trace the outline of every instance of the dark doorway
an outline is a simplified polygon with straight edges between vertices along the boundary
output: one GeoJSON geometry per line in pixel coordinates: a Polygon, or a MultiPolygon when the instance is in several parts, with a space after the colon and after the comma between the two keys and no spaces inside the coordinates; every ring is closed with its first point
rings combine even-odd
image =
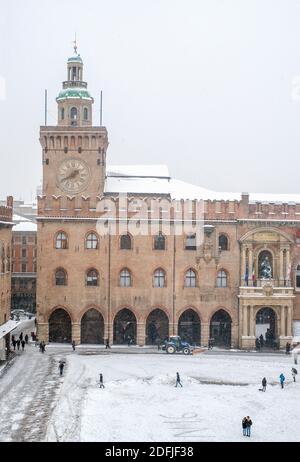
{"type": "Polygon", "coordinates": [[[227,312],[222,309],[215,313],[211,319],[210,326],[210,338],[213,345],[225,348],[231,348],[231,327],[232,323],[231,318],[227,312]]]}
{"type": "Polygon", "coordinates": [[[128,309],[122,309],[116,316],[114,320],[114,325],[113,338],[114,344],[136,344],[137,321],[135,315],[128,309]]]}
{"type": "Polygon", "coordinates": [[[146,345],[156,345],[162,342],[167,339],[168,339],[169,335],[169,321],[167,315],[160,309],[156,309],[150,313],[147,319],[146,326],[146,345]]]}
{"type": "Polygon", "coordinates": [[[49,341],[59,343],[71,343],[72,333],[71,319],[68,313],[64,309],[60,308],[52,313],[49,319],[49,341]]]}
{"type": "Polygon", "coordinates": [[[197,313],[192,309],[188,309],[180,316],[178,326],[178,334],[182,340],[189,342],[190,344],[201,345],[201,322],[199,317],[197,313]]]}
{"type": "Polygon", "coordinates": [[[104,344],[104,320],[102,315],[95,309],[91,309],[86,312],[82,318],[81,323],[81,344],[104,344]]]}
{"type": "Polygon", "coordinates": [[[256,315],[256,338],[260,340],[260,347],[278,348],[277,329],[277,320],[275,311],[271,308],[267,307],[259,310],[256,315]]]}

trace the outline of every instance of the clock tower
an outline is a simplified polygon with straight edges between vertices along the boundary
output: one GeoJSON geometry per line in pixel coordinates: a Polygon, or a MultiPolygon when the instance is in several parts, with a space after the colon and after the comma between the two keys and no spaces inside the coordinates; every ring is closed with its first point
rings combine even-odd
{"type": "Polygon", "coordinates": [[[40,140],[43,150],[43,196],[47,198],[69,196],[90,198],[93,203],[96,197],[103,194],[106,170],[106,151],[108,146],[107,131],[105,127],[93,126],[92,111],[94,101],[87,88],[87,83],[83,79],[83,60],[77,52],[77,46],[75,45],[74,55],[67,60],[67,80],[63,82],[62,89],[56,99],[58,107],[58,122],[56,126],[43,126],[40,130],[40,140]]]}

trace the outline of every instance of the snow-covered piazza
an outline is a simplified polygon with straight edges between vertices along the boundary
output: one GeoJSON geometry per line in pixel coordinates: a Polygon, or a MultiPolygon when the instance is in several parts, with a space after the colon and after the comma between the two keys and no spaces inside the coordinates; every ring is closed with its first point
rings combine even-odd
{"type": "Polygon", "coordinates": [[[300,421],[299,402],[300,384],[292,379],[293,355],[213,351],[195,355],[171,355],[149,348],[129,347],[113,347],[108,352],[102,347],[82,346],[73,351],[70,345],[48,345],[44,354],[40,352],[38,346],[31,342],[23,352],[19,352],[10,366],[0,372],[0,438],[2,442],[22,441],[75,442],[152,442],[163,441],[167,442],[272,441],[300,441],[299,427],[300,421]],[[248,414],[253,422],[251,438],[243,437],[241,421],[248,414]],[[64,360],[66,365],[61,378],[58,365],[60,360],[64,360]],[[175,387],[176,372],[180,373],[182,387],[175,387]],[[279,376],[282,372],[286,378],[284,389],[280,387],[279,376]],[[267,379],[266,393],[260,391],[263,376],[267,379]],[[103,374],[104,390],[99,387],[99,373],[103,374]]]}

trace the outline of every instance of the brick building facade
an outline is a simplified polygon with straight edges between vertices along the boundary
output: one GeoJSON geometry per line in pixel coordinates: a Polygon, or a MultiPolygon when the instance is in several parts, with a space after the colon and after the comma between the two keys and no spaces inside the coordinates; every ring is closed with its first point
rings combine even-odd
{"type": "Polygon", "coordinates": [[[39,338],[48,341],[86,343],[103,343],[105,338],[116,344],[130,341],[139,345],[154,344],[173,334],[179,334],[193,343],[206,345],[212,337],[216,345],[248,349],[254,347],[256,339],[261,333],[268,344],[282,347],[291,340],[300,322],[300,198],[281,198],[215,193],[171,179],[164,166],[106,168],[107,128],[92,126],[92,99],[83,80],[83,61],[77,54],[68,60],[68,77],[58,98],[58,125],[41,127],[40,138],[43,151],[43,193],[38,199],[37,321],[39,338]]]}

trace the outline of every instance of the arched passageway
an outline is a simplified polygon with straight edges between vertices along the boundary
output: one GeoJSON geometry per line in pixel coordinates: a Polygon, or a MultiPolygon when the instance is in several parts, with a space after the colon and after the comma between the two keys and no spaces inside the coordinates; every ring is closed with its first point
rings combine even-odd
{"type": "Polygon", "coordinates": [[[72,328],[71,319],[68,313],[62,308],[57,308],[51,315],[49,319],[49,342],[64,343],[70,343],[72,338],[72,328]]]}
{"type": "Polygon", "coordinates": [[[96,309],[92,308],[85,313],[82,318],[81,323],[81,344],[104,344],[104,320],[102,315],[96,309]]]}
{"type": "Polygon", "coordinates": [[[275,312],[271,307],[266,307],[259,310],[256,315],[256,330],[255,334],[257,339],[259,339],[260,343],[260,347],[278,348],[277,327],[277,317],[275,312]]]}
{"type": "Polygon", "coordinates": [[[168,339],[169,335],[169,321],[167,315],[160,309],[154,309],[149,315],[146,322],[146,345],[156,345],[162,342],[167,339],[168,339]]]}
{"type": "Polygon", "coordinates": [[[197,313],[192,309],[188,309],[182,313],[179,319],[178,326],[178,334],[182,340],[186,341],[192,344],[201,345],[201,322],[199,317],[197,313]]]}
{"type": "Polygon", "coordinates": [[[113,340],[114,344],[136,344],[137,324],[136,318],[132,311],[126,308],[124,308],[117,314],[114,320],[113,333],[113,340]]]}
{"type": "Polygon", "coordinates": [[[210,326],[210,338],[213,345],[218,346],[224,348],[230,348],[231,344],[231,333],[232,321],[230,316],[225,310],[221,309],[215,313],[211,319],[210,326]]]}

